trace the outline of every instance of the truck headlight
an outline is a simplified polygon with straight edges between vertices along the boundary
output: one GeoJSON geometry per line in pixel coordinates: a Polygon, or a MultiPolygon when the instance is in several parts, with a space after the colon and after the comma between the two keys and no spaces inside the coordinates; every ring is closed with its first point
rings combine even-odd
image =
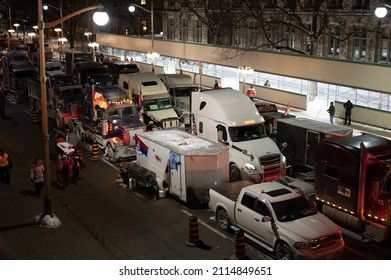
{"type": "Polygon", "coordinates": [[[245,163],[245,168],[249,171],[255,171],[256,169],[254,165],[247,163],[245,163]]]}

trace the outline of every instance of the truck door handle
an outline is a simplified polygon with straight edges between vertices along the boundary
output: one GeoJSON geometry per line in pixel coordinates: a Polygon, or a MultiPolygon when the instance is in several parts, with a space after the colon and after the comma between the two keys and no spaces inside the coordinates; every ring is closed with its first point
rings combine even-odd
{"type": "Polygon", "coordinates": [[[241,208],[236,209],[240,212],[242,212],[241,208]]]}
{"type": "Polygon", "coordinates": [[[259,222],[260,220],[258,218],[254,218],[255,220],[255,221],[259,222]]]}

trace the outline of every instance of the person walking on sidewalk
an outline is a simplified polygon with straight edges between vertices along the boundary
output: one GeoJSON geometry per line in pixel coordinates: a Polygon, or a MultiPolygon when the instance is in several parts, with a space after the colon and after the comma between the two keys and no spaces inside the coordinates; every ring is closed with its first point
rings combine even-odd
{"type": "Polygon", "coordinates": [[[346,124],[350,125],[351,123],[351,113],[354,106],[353,105],[349,99],[346,103],[345,102],[343,106],[345,109],[345,118],[344,123],[346,126],[346,124]]]}
{"type": "Polygon", "coordinates": [[[0,181],[3,183],[10,184],[10,170],[12,169],[13,165],[11,159],[7,153],[5,152],[3,148],[0,148],[0,181]]]}
{"type": "Polygon", "coordinates": [[[41,196],[41,190],[43,189],[44,185],[44,166],[41,160],[37,159],[35,159],[30,172],[30,176],[31,182],[33,182],[35,186],[36,196],[39,197],[41,196]]]}
{"type": "Polygon", "coordinates": [[[327,111],[329,113],[330,119],[330,123],[333,124],[333,122],[335,114],[335,109],[334,102],[330,102],[330,105],[327,111]]]}

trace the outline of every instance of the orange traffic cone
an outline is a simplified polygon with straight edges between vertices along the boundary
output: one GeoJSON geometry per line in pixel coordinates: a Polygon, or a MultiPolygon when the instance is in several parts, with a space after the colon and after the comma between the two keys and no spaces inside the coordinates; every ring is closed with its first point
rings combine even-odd
{"type": "Polygon", "coordinates": [[[235,232],[235,247],[234,254],[232,257],[232,259],[243,260],[247,260],[250,258],[246,255],[245,248],[245,238],[243,230],[239,229],[235,232]]]}
{"type": "Polygon", "coordinates": [[[199,239],[198,219],[196,216],[190,216],[189,219],[189,238],[185,243],[187,246],[192,247],[197,247],[205,250],[209,250],[212,248],[208,245],[204,244],[204,242],[199,239]]]}
{"type": "Polygon", "coordinates": [[[35,108],[33,109],[32,110],[31,114],[32,118],[32,122],[33,124],[37,124],[38,122],[38,112],[35,108]]]}
{"type": "Polygon", "coordinates": [[[94,142],[92,145],[91,152],[91,158],[89,159],[94,160],[99,160],[100,158],[100,153],[98,143],[94,142]]]}

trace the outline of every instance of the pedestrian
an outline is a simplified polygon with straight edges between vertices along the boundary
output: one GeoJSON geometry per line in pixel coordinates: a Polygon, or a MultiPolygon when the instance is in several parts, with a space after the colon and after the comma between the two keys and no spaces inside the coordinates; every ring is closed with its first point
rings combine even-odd
{"type": "Polygon", "coordinates": [[[5,152],[3,148],[0,148],[0,181],[3,183],[10,184],[10,171],[13,167],[13,164],[11,159],[7,153],[5,152]]]}
{"type": "Polygon", "coordinates": [[[344,123],[346,126],[346,124],[350,125],[351,123],[351,113],[354,106],[353,105],[349,99],[346,103],[345,102],[343,106],[345,109],[345,118],[344,123]]]}
{"type": "Polygon", "coordinates": [[[5,118],[5,108],[6,98],[6,94],[3,86],[0,83],[0,116],[1,118],[5,118]]]}
{"type": "Polygon", "coordinates": [[[220,88],[219,84],[217,80],[216,79],[214,84],[213,89],[217,89],[220,88]]]}
{"type": "Polygon", "coordinates": [[[35,185],[36,196],[39,197],[41,196],[41,190],[43,189],[44,183],[44,166],[41,160],[37,159],[35,159],[32,166],[30,173],[30,178],[32,183],[33,182],[35,185]]]}
{"type": "Polygon", "coordinates": [[[59,154],[56,166],[57,172],[57,183],[59,188],[63,190],[65,190],[66,185],[69,185],[71,174],[72,169],[70,168],[68,158],[65,154],[59,154]]]}
{"type": "Polygon", "coordinates": [[[333,122],[335,114],[335,109],[334,102],[330,102],[330,105],[328,109],[327,110],[328,114],[329,112],[330,119],[330,123],[333,124],[333,122]]]}
{"type": "Polygon", "coordinates": [[[250,85],[249,89],[247,90],[246,95],[253,101],[255,97],[256,93],[255,89],[254,89],[253,85],[250,85]]]}
{"type": "Polygon", "coordinates": [[[264,84],[265,87],[270,87],[270,83],[269,80],[266,80],[264,84]]]}

